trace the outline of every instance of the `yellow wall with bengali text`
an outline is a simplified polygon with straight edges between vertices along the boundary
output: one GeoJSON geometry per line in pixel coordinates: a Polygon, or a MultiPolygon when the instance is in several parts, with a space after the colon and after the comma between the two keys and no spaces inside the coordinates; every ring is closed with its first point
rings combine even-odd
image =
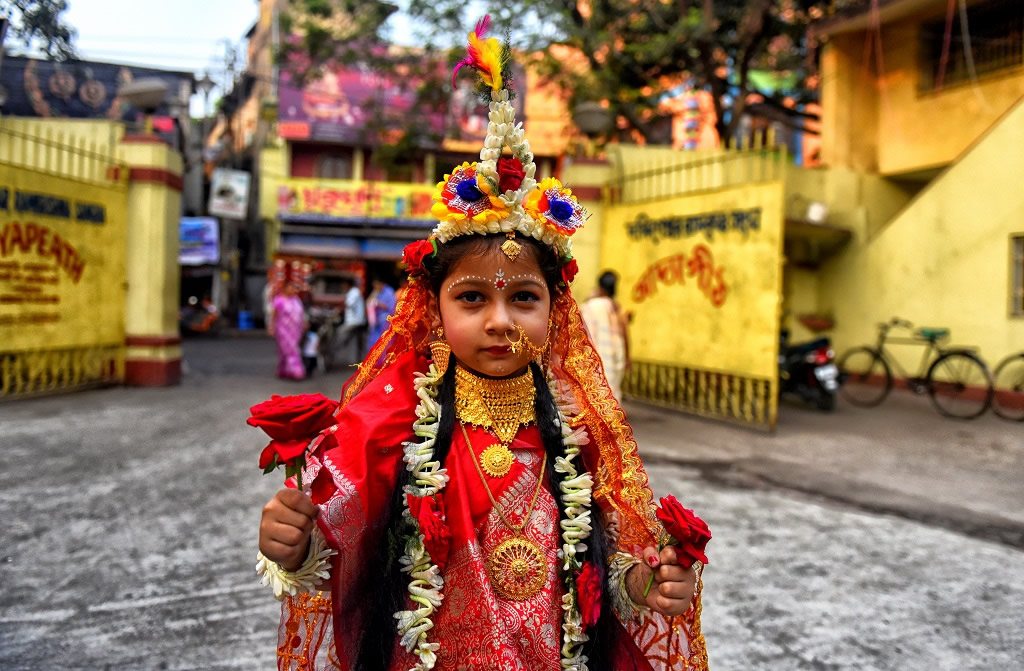
{"type": "Polygon", "coordinates": [[[631,358],[773,379],[777,376],[778,315],[781,290],[781,259],[783,192],[781,181],[728,188],[646,202],[606,206],[602,234],[602,266],[616,269],[620,273],[619,299],[624,309],[635,315],[630,327],[631,358]],[[664,218],[748,212],[759,209],[759,226],[742,232],[729,225],[726,230],[699,231],[689,234],[653,236],[629,231],[640,214],[655,222],[664,218]],[[713,291],[720,286],[718,278],[712,278],[706,291],[700,287],[699,278],[687,270],[681,282],[672,267],[680,254],[688,265],[700,245],[707,248],[714,269],[724,283],[725,293],[718,306],[713,291]]]}

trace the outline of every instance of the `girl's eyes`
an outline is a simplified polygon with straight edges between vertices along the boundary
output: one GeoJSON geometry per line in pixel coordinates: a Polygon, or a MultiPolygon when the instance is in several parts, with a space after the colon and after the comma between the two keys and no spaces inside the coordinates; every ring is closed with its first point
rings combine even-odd
{"type": "MultiPolygon", "coordinates": [[[[455,300],[472,304],[481,303],[485,300],[483,293],[476,291],[467,291],[457,295],[455,300]]],[[[515,293],[512,297],[513,302],[534,302],[540,300],[540,297],[534,292],[524,290],[515,293]]]]}
{"type": "Polygon", "coordinates": [[[518,291],[513,297],[513,301],[531,302],[539,300],[539,296],[532,292],[528,291],[518,291]]]}

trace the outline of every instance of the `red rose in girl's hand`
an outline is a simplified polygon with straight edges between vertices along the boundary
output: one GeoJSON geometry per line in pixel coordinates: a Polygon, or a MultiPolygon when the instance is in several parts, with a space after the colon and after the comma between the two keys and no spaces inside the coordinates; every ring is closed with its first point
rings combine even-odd
{"type": "Polygon", "coordinates": [[[565,281],[566,285],[570,284],[578,272],[578,265],[575,259],[571,259],[566,263],[564,264],[561,271],[563,280],[565,281]]]}
{"type": "Polygon", "coordinates": [[[521,162],[517,157],[500,157],[497,161],[497,170],[499,177],[499,190],[503,193],[509,190],[515,191],[519,188],[525,176],[525,172],[521,162]]]}
{"type": "Polygon", "coordinates": [[[657,511],[657,516],[664,526],[668,534],[672,536],[678,545],[680,564],[688,567],[692,565],[694,561],[699,560],[704,564],[708,563],[704,550],[711,537],[710,531],[706,523],[691,510],[684,508],[672,495],[660,499],[660,506],[657,511]]]}
{"type": "Polygon", "coordinates": [[[596,624],[600,616],[602,591],[601,580],[597,570],[592,562],[586,561],[576,580],[578,603],[584,629],[588,628],[596,624]]]}
{"type": "Polygon", "coordinates": [[[306,448],[309,444],[310,440],[304,438],[292,440],[272,440],[262,451],[259,462],[259,467],[265,470],[273,464],[278,465],[292,466],[297,458],[304,455],[306,448]]]}
{"type": "Polygon", "coordinates": [[[422,265],[423,259],[435,252],[434,246],[432,240],[419,240],[408,244],[403,250],[403,255],[402,260],[409,268],[410,274],[417,274],[423,270],[422,265]]]}
{"type": "Polygon", "coordinates": [[[451,537],[451,533],[446,525],[443,499],[438,495],[422,497],[416,497],[407,494],[407,499],[411,515],[416,519],[421,533],[424,537],[424,545],[430,556],[431,561],[443,572],[448,559],[451,537]]]}
{"type": "Polygon", "coordinates": [[[339,404],[320,394],[306,394],[285,397],[275,395],[266,401],[250,408],[251,417],[246,421],[250,425],[260,428],[275,441],[293,441],[305,438],[304,447],[316,434],[334,424],[334,414],[339,404]]]}

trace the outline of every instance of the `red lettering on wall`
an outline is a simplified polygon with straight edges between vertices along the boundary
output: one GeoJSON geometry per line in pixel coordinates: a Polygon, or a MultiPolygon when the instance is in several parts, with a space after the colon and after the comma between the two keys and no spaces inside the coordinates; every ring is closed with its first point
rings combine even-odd
{"type": "Polygon", "coordinates": [[[73,246],[49,228],[32,222],[24,223],[11,221],[0,230],[0,259],[9,256],[16,251],[24,253],[34,253],[42,259],[53,259],[72,279],[74,283],[78,283],[84,271],[85,260],[73,246]]]}
{"type": "Polygon", "coordinates": [[[708,298],[714,307],[720,307],[724,304],[727,293],[727,286],[723,276],[724,266],[715,267],[711,250],[705,244],[698,244],[691,251],[689,259],[683,253],[663,258],[650,265],[643,273],[633,288],[633,298],[638,304],[656,293],[659,280],[663,285],[684,284],[686,277],[696,278],[697,286],[708,298]]]}

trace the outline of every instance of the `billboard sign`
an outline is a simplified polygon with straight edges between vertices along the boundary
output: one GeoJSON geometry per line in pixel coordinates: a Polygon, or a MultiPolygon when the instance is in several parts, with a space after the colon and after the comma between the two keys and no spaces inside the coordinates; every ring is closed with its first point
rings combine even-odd
{"type": "Polygon", "coordinates": [[[202,265],[219,263],[219,228],[218,221],[212,217],[182,217],[180,221],[179,236],[179,264],[184,265],[202,265]]]}

